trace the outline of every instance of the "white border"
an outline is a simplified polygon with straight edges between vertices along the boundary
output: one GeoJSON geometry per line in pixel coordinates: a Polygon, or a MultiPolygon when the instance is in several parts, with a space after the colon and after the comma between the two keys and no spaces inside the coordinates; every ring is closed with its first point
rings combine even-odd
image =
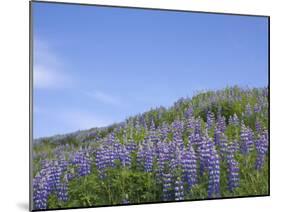
{"type": "MultiPolygon", "coordinates": [[[[1,107],[0,118],[1,128],[0,165],[0,211],[27,211],[28,205],[28,196],[29,192],[28,185],[28,156],[29,118],[28,110],[29,108],[29,78],[28,74],[29,52],[29,39],[28,35],[29,29],[29,13],[28,8],[29,2],[26,0],[10,0],[1,2],[0,11],[0,62],[1,68],[0,85],[1,99],[0,103],[1,107]]],[[[199,11],[221,12],[242,14],[271,15],[271,21],[271,137],[271,196],[267,197],[191,202],[163,204],[145,205],[121,207],[114,207],[74,210],[77,211],[129,211],[133,210],[137,212],[158,210],[169,211],[173,210],[178,211],[210,211],[223,212],[227,211],[232,212],[251,210],[252,211],[273,211],[279,208],[280,181],[281,180],[279,163],[280,159],[281,142],[278,135],[278,127],[280,124],[280,113],[281,107],[279,89],[281,92],[280,83],[280,55],[278,51],[280,49],[281,27],[278,1],[270,0],[167,0],[83,0],[68,0],[69,2],[103,4],[125,6],[190,10],[199,11]]]]}

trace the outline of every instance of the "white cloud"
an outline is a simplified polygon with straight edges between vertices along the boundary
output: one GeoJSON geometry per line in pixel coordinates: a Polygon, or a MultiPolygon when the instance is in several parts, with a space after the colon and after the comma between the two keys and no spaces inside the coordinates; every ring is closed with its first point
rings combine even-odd
{"type": "Polygon", "coordinates": [[[34,64],[33,71],[34,75],[33,79],[34,87],[40,89],[52,89],[63,88],[69,86],[71,83],[71,76],[63,71],[64,67],[62,60],[55,53],[50,47],[47,43],[40,40],[35,39],[34,44],[34,64]]]}
{"type": "Polygon", "coordinates": [[[94,91],[92,92],[86,92],[86,95],[97,100],[97,101],[107,104],[116,106],[120,106],[121,104],[121,100],[119,98],[109,94],[99,91],[94,91]]]}
{"type": "Polygon", "coordinates": [[[70,85],[71,83],[70,77],[59,71],[53,67],[47,67],[43,65],[35,65],[34,68],[34,84],[35,88],[46,89],[51,89],[62,88],[70,85]]]}
{"type": "Polygon", "coordinates": [[[82,130],[91,128],[96,127],[103,127],[113,123],[113,121],[108,119],[104,117],[101,117],[97,115],[87,111],[72,109],[73,110],[69,109],[65,111],[63,111],[58,115],[61,122],[63,122],[65,126],[69,126],[68,127],[71,131],[75,131],[79,129],[82,130]]]}

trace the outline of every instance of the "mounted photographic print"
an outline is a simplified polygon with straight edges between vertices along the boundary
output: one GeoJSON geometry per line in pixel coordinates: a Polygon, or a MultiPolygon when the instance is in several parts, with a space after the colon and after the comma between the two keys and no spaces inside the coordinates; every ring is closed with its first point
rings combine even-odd
{"type": "Polygon", "coordinates": [[[269,196],[269,186],[269,16],[225,14],[217,13],[81,4],[31,1],[30,8],[30,211],[157,203],[246,197],[269,196]]]}

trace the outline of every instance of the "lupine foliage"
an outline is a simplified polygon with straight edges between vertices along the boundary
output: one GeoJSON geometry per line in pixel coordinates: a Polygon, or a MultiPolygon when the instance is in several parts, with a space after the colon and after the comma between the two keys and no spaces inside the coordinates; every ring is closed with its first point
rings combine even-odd
{"type": "Polygon", "coordinates": [[[253,89],[234,87],[222,90],[201,92],[192,98],[182,98],[169,108],[160,107],[127,119],[126,121],[103,128],[95,128],[74,133],[35,140],[33,151],[33,199],[34,209],[43,209],[141,203],[227,197],[234,197],[252,195],[267,195],[268,191],[268,92],[266,88],[253,89]]]}

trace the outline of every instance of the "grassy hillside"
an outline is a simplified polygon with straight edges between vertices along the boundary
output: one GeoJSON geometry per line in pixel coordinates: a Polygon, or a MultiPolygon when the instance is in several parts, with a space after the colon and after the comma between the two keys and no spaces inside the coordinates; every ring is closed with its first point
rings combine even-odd
{"type": "Polygon", "coordinates": [[[222,90],[201,92],[190,99],[184,98],[180,99],[170,108],[159,107],[127,119],[123,123],[114,124],[105,128],[95,128],[69,134],[39,139],[34,142],[33,149],[33,191],[34,209],[59,208],[154,202],[243,196],[268,194],[268,88],[243,89],[238,87],[231,87],[222,90]]]}

